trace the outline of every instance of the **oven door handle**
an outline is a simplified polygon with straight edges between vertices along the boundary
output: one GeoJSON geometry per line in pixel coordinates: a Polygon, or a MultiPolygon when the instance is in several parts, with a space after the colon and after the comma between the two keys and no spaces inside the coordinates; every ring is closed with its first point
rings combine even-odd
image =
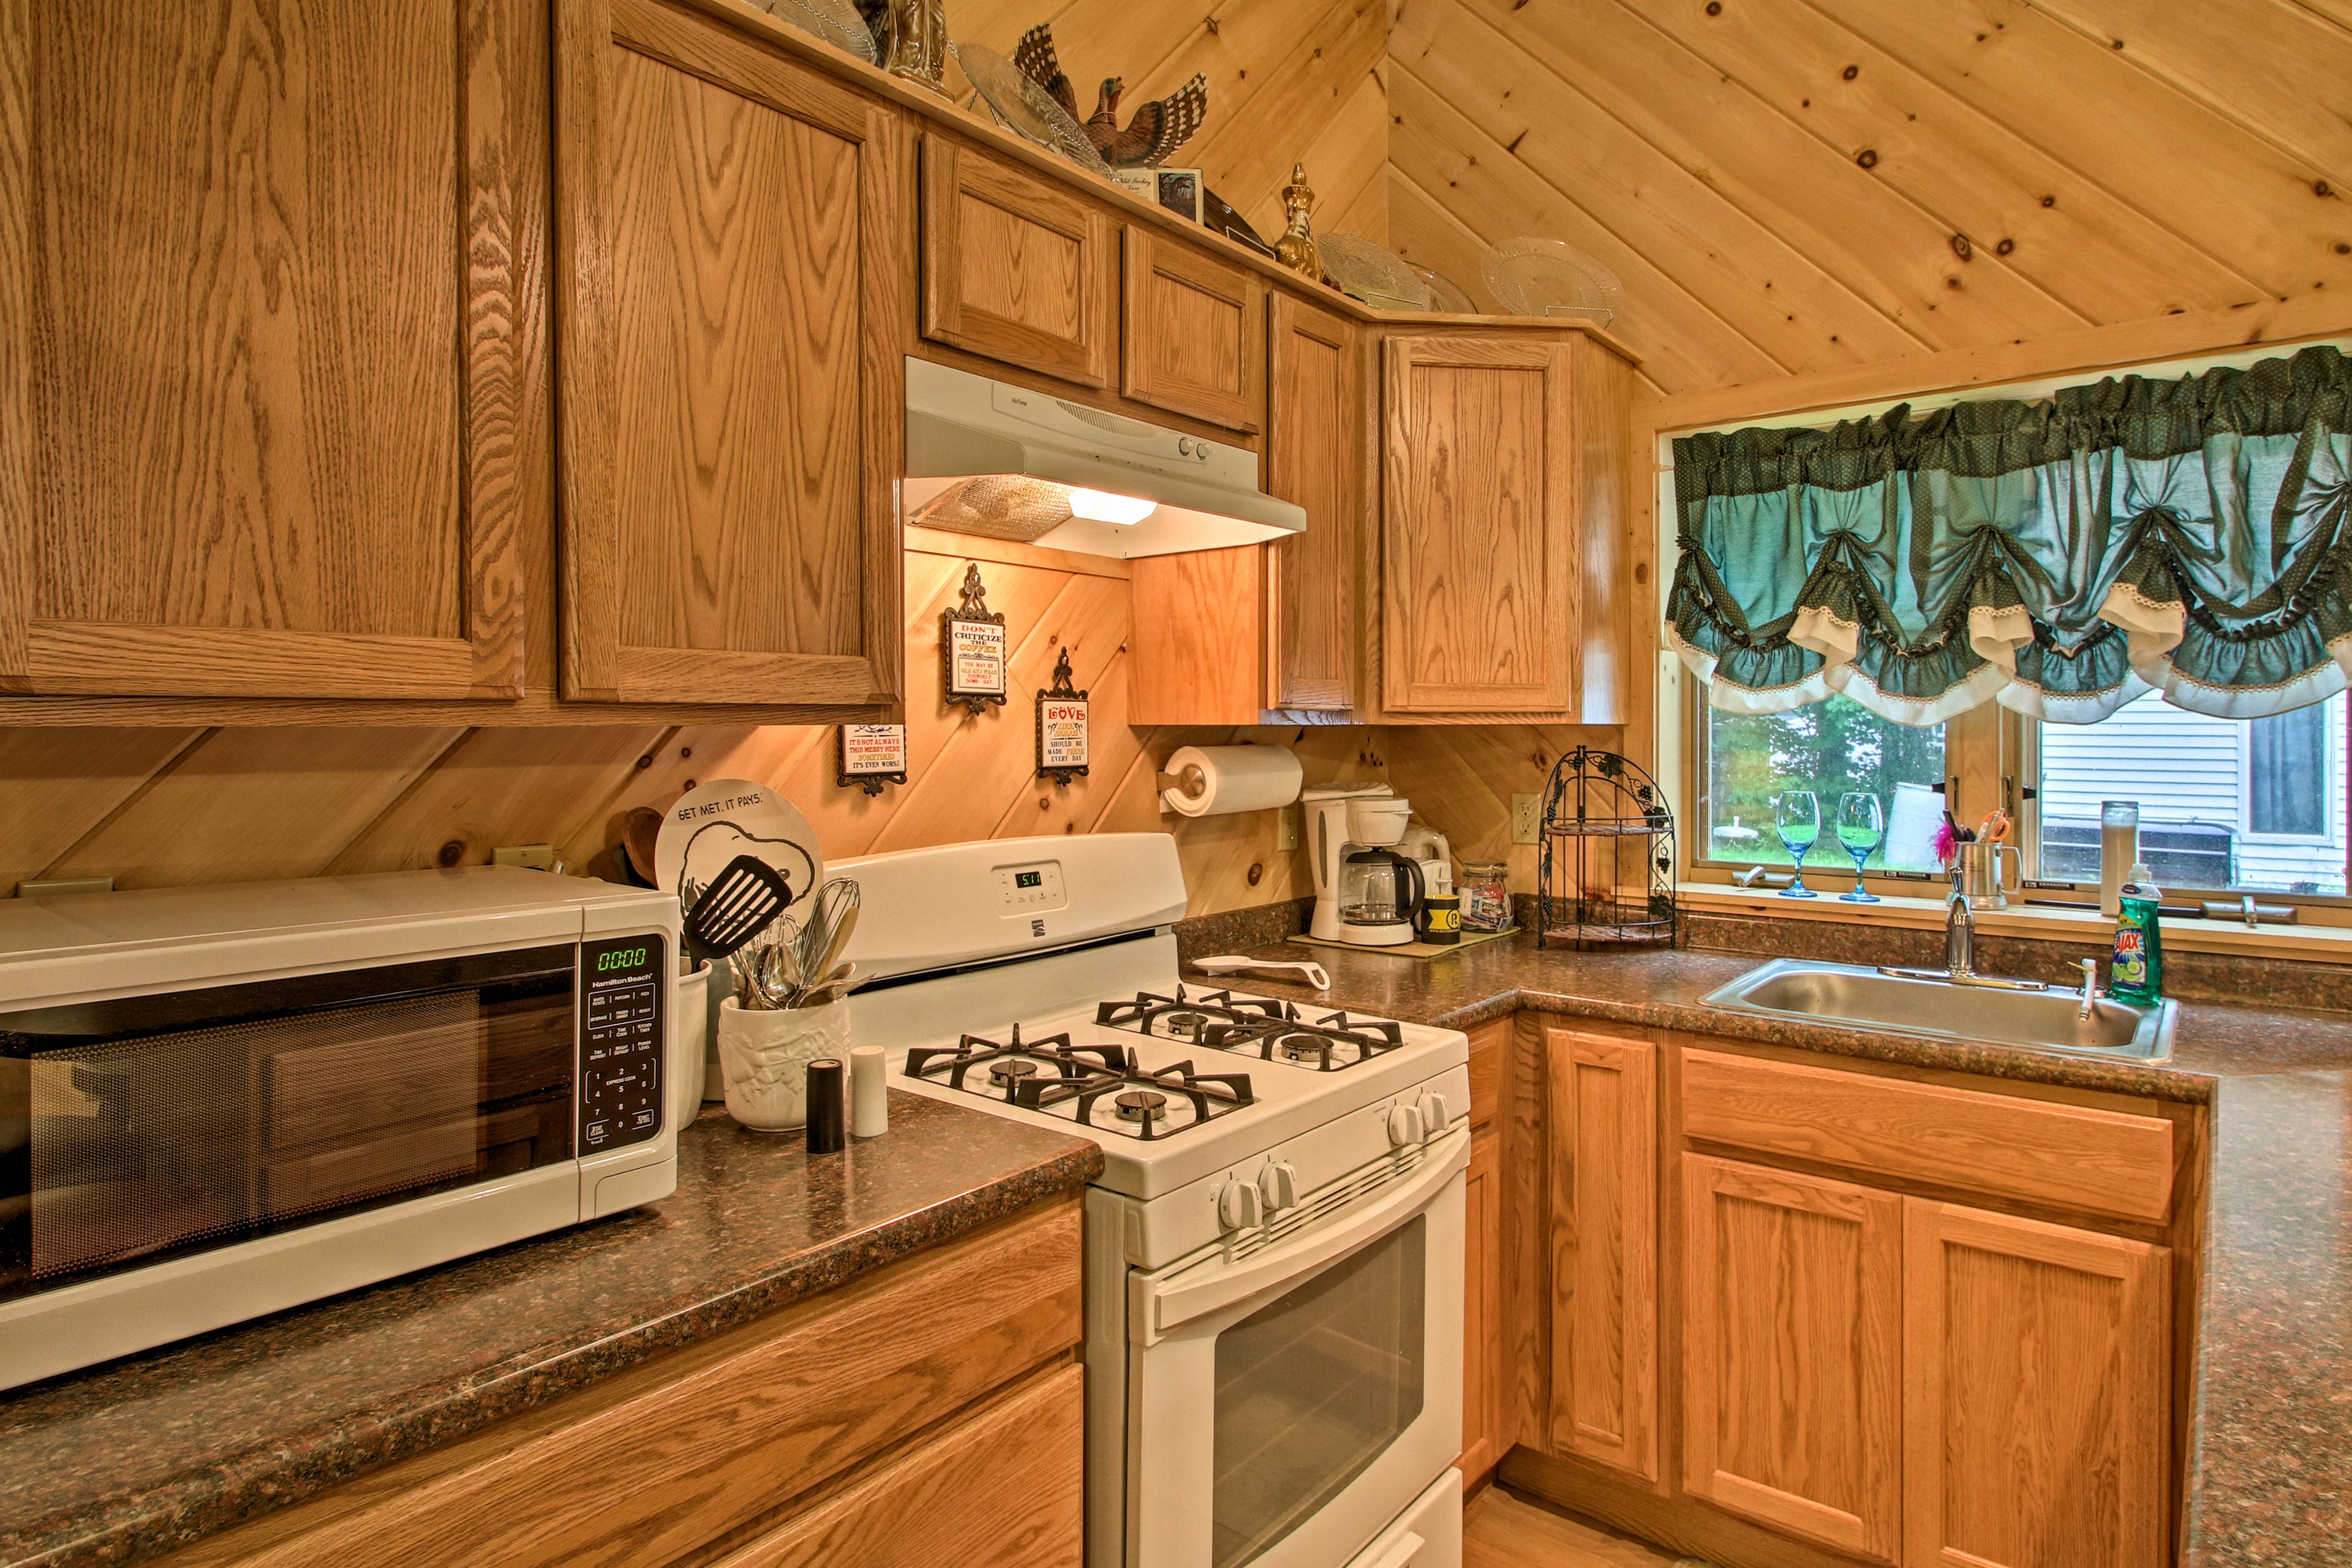
{"type": "Polygon", "coordinates": [[[1360,1208],[1325,1226],[1309,1229],[1287,1242],[1166,1286],[1150,1288],[1153,1311],[1147,1318],[1139,1313],[1139,1326],[1149,1325],[1149,1344],[1177,1327],[1315,1271],[1375,1240],[1428,1205],[1468,1163],[1469,1131],[1463,1125],[1426,1146],[1423,1168],[1360,1208]]]}

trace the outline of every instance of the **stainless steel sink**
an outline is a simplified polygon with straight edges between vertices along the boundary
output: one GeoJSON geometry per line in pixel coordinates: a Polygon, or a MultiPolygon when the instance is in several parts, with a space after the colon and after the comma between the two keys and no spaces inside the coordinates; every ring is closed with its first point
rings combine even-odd
{"type": "Polygon", "coordinates": [[[2038,1049],[2155,1061],[2169,1058],[2179,1004],[2168,999],[2148,1009],[2100,996],[2084,1017],[2077,991],[2063,988],[2011,989],[1887,973],[1877,969],[1784,958],[1764,964],[1707,995],[1706,1005],[1729,1010],[1934,1038],[1965,1040],[2038,1049]]]}

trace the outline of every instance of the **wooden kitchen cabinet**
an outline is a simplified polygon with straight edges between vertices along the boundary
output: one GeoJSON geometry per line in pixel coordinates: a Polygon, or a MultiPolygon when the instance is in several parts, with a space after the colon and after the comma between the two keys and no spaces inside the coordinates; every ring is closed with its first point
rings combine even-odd
{"type": "Polygon", "coordinates": [[[1904,1358],[1906,1552],[1907,1568],[2157,1568],[2168,1560],[2170,1251],[2160,1246],[1916,1198],[1905,1201],[1904,1358]]]}
{"type": "Polygon", "coordinates": [[[1344,318],[1277,293],[1269,299],[1268,406],[1263,479],[1268,493],[1300,506],[1308,515],[1305,532],[1265,545],[1266,709],[1342,711],[1354,706],[1360,636],[1356,590],[1362,529],[1362,365],[1357,333],[1344,318]]]}
{"type": "Polygon", "coordinates": [[[1685,1489],[1689,1494],[1780,1531],[1877,1563],[1897,1563],[1904,1526],[1902,1423],[1903,1200],[1892,1194],[1821,1178],[1686,1153],[1682,1160],[1684,1307],[1681,1376],[1685,1489]]]}
{"type": "Polygon", "coordinates": [[[1265,284],[1253,272],[1151,229],[1131,225],[1125,229],[1121,391],[1130,399],[1249,435],[1260,430],[1265,400],[1265,284]]]}
{"type": "Polygon", "coordinates": [[[1395,715],[1538,715],[1570,722],[1579,718],[1580,621],[1582,584],[1576,431],[1572,420],[1572,345],[1560,338],[1409,334],[1390,337],[1384,346],[1381,639],[1381,709],[1395,715]]]}
{"type": "Polygon", "coordinates": [[[862,706],[898,700],[903,640],[897,486],[903,470],[903,347],[911,305],[905,123],[884,104],[720,20],[647,0],[561,0],[556,8],[559,311],[563,694],[571,700],[862,706]]]}
{"type": "Polygon", "coordinates": [[[1658,1205],[1656,1047],[1650,1043],[1555,1027],[1545,1031],[1552,1255],[1550,1447],[1646,1480],[1657,1477],[1658,1205]]]}
{"type": "Polygon", "coordinates": [[[930,132],[923,137],[921,209],[922,336],[1018,367],[1097,388],[1109,386],[1117,347],[1116,226],[1105,208],[1017,165],[930,132]]]}
{"type": "Polygon", "coordinates": [[[533,136],[529,6],[520,0],[450,0],[422,7],[66,7],[5,0],[0,12],[0,693],[219,697],[498,699],[522,689],[523,613],[518,530],[527,501],[517,454],[523,342],[535,318],[516,245],[535,227],[517,205],[516,165],[533,136]]]}
{"type": "Polygon", "coordinates": [[[1508,1386],[1503,1352],[1502,1226],[1502,1185],[1499,1174],[1500,1138],[1495,1130],[1474,1131],[1465,1191],[1467,1250],[1465,1260],[1463,1450],[1458,1463],[1466,1485],[1475,1484],[1496,1465],[1507,1445],[1503,1440],[1505,1389],[1508,1386]]]}

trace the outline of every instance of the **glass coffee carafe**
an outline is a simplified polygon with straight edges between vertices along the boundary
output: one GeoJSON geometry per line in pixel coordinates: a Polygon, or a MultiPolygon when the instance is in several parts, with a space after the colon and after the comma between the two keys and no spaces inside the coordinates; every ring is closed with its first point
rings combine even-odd
{"type": "MultiPolygon", "coordinates": [[[[1341,868],[1339,892],[1344,924],[1350,928],[1370,928],[1386,933],[1402,926],[1404,935],[1389,938],[1395,942],[1411,941],[1414,920],[1423,901],[1425,889],[1418,861],[1386,847],[1357,847],[1347,854],[1341,868]]],[[[1349,930],[1349,938],[1360,940],[1357,930],[1349,930]]]]}

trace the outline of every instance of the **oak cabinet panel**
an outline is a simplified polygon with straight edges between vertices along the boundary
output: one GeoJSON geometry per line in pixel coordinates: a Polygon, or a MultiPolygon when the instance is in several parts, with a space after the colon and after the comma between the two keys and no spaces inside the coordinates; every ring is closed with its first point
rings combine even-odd
{"type": "Polygon", "coordinates": [[[1149,229],[1129,226],[1124,235],[1123,392],[1129,398],[1244,433],[1259,431],[1265,400],[1265,286],[1255,274],[1149,229]]]}
{"type": "Polygon", "coordinates": [[[1459,1464],[1466,1483],[1475,1483],[1502,1458],[1503,1403],[1507,1375],[1503,1363],[1502,1186],[1499,1175],[1499,1134],[1492,1130],[1474,1133],[1465,1190],[1467,1254],[1465,1261],[1463,1450],[1459,1464]]]}
{"type": "Polygon", "coordinates": [[[925,337],[1020,367],[1092,387],[1108,387],[1112,374],[1116,332],[1114,225],[1106,212],[1044,177],[931,132],[923,138],[921,208],[922,332],[925,337]]]}
{"type": "Polygon", "coordinates": [[[2157,1568],[2168,1560],[2170,1254],[2162,1247],[1914,1198],[1906,1202],[1906,1563],[1913,1568],[2157,1568]]]}
{"type": "Polygon", "coordinates": [[[887,109],[716,21],[642,0],[563,0],[558,13],[559,249],[562,301],[563,691],[578,700],[869,705],[897,699],[902,661],[896,485],[903,466],[903,129],[887,109]]]}
{"type": "Polygon", "coordinates": [[[1269,493],[1303,507],[1308,516],[1305,532],[1267,544],[1266,708],[1278,710],[1346,710],[1353,706],[1359,634],[1355,591],[1361,526],[1361,364],[1356,333],[1345,319],[1277,293],[1270,296],[1268,404],[1264,479],[1269,493]]]}
{"type": "Polygon", "coordinates": [[[1384,346],[1381,707],[1394,713],[1536,713],[1574,719],[1578,704],[1580,575],[1571,402],[1571,348],[1567,342],[1497,337],[1408,335],[1391,338],[1384,346]]]}
{"type": "Polygon", "coordinates": [[[1646,1479],[1657,1477],[1657,1199],[1655,1045],[1555,1028],[1545,1034],[1553,1262],[1550,1447],[1646,1479]]]}
{"type": "Polygon", "coordinates": [[[0,693],[462,699],[517,695],[523,680],[517,436],[523,315],[513,163],[534,133],[525,68],[530,9],[520,0],[441,0],[418,5],[271,7],[227,0],[159,8],[0,3],[0,693]]]}
{"type": "Polygon", "coordinates": [[[1896,1563],[1903,1531],[1902,1422],[1903,1199],[1847,1184],[1689,1154],[1683,1156],[1685,1300],[1682,1372],[1685,1488],[1690,1494],[1780,1531],[1877,1563],[1896,1563]]]}

